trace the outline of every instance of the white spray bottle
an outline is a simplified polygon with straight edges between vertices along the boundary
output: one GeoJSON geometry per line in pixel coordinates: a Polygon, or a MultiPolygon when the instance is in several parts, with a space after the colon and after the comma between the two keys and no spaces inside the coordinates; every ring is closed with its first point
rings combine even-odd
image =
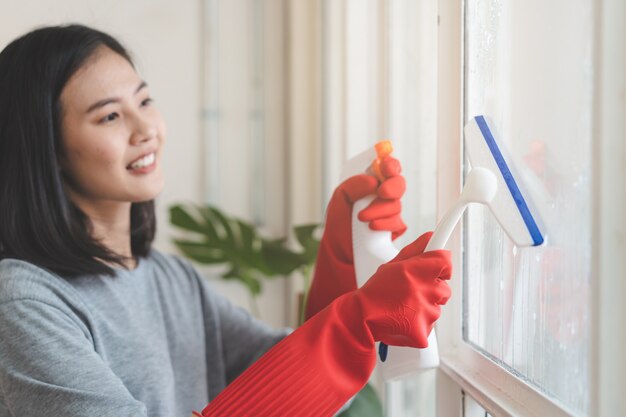
{"type": "MultiPolygon", "coordinates": [[[[372,231],[366,222],[361,222],[358,218],[358,213],[372,202],[375,196],[368,196],[356,202],[353,207],[352,218],[352,238],[355,270],[358,287],[362,286],[375,272],[381,264],[388,262],[396,256],[399,251],[393,244],[390,231],[372,231]]],[[[424,349],[390,346],[388,350],[387,358],[384,362],[379,359],[377,369],[384,381],[397,379],[418,371],[438,366],[439,362],[436,337],[434,328],[428,339],[429,346],[424,349]]],[[[363,152],[348,160],[344,165],[341,177],[342,181],[352,176],[366,172],[374,175],[371,168],[376,160],[389,154],[392,149],[390,141],[381,141],[375,146],[363,152]]]]}

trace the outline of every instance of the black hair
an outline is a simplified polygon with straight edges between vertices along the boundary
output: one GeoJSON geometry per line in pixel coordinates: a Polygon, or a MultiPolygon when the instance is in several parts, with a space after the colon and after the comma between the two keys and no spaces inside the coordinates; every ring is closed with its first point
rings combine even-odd
{"type": "MultiPolygon", "coordinates": [[[[108,249],[91,236],[92,226],[87,216],[70,200],[65,191],[58,161],[62,148],[61,122],[62,112],[60,97],[63,89],[70,78],[100,47],[106,46],[133,64],[127,50],[110,35],[81,25],[66,25],[40,28],[30,32],[10,43],[0,54],[0,258],[14,258],[24,260],[67,277],[89,274],[115,275],[111,264],[123,266],[126,258],[108,249]]],[[[153,201],[131,204],[131,249],[134,257],[143,257],[149,253],[156,227],[153,201]]]]}

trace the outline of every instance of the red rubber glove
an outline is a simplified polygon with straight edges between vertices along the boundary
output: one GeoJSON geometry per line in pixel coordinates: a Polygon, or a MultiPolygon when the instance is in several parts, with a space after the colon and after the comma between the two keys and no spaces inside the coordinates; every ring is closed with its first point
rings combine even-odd
{"type": "Polygon", "coordinates": [[[377,195],[371,204],[360,212],[358,216],[359,220],[367,222],[372,230],[391,231],[393,240],[406,231],[406,226],[400,217],[401,207],[400,199],[406,190],[405,178],[401,175],[401,167],[398,160],[389,156],[383,159],[380,168],[385,179],[381,184],[374,176],[364,174],[351,177],[338,186],[331,199],[327,208],[326,223],[318,254],[314,275],[308,297],[306,308],[306,318],[310,318],[344,293],[355,290],[357,286],[354,268],[351,224],[353,204],[360,199],[369,195],[377,195]]]}
{"type": "Polygon", "coordinates": [[[422,253],[431,234],[426,234],[406,247],[390,262],[381,266],[371,279],[360,289],[344,294],[271,349],[213,400],[202,412],[204,417],[283,416],[320,417],[331,416],[367,383],[376,362],[375,342],[380,341],[394,345],[426,347],[428,335],[440,314],[440,305],[446,303],[451,292],[445,280],[451,277],[450,253],[442,250],[422,253]]]}

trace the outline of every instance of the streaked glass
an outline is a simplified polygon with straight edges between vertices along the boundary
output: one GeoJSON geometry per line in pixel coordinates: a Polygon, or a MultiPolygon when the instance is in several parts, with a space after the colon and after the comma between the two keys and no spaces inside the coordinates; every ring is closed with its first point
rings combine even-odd
{"type": "Polygon", "coordinates": [[[535,248],[519,248],[513,245],[489,211],[480,205],[468,211],[465,222],[464,285],[464,338],[487,356],[538,388],[577,415],[586,415],[589,404],[589,391],[591,224],[592,19],[592,0],[552,1],[529,0],[522,2],[495,0],[467,0],[465,14],[465,120],[482,113],[490,118],[502,144],[508,148],[524,184],[533,198],[545,226],[547,245],[535,248]]]}

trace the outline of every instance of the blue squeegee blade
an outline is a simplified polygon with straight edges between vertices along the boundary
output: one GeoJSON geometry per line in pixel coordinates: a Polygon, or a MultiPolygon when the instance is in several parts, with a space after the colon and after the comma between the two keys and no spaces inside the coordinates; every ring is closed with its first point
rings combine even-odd
{"type": "Polygon", "coordinates": [[[543,244],[544,240],[543,236],[527,204],[525,199],[516,182],[504,158],[486,121],[483,116],[476,116],[475,119],[498,167],[504,179],[522,218],[533,241],[533,246],[538,246],[543,244]]]}

